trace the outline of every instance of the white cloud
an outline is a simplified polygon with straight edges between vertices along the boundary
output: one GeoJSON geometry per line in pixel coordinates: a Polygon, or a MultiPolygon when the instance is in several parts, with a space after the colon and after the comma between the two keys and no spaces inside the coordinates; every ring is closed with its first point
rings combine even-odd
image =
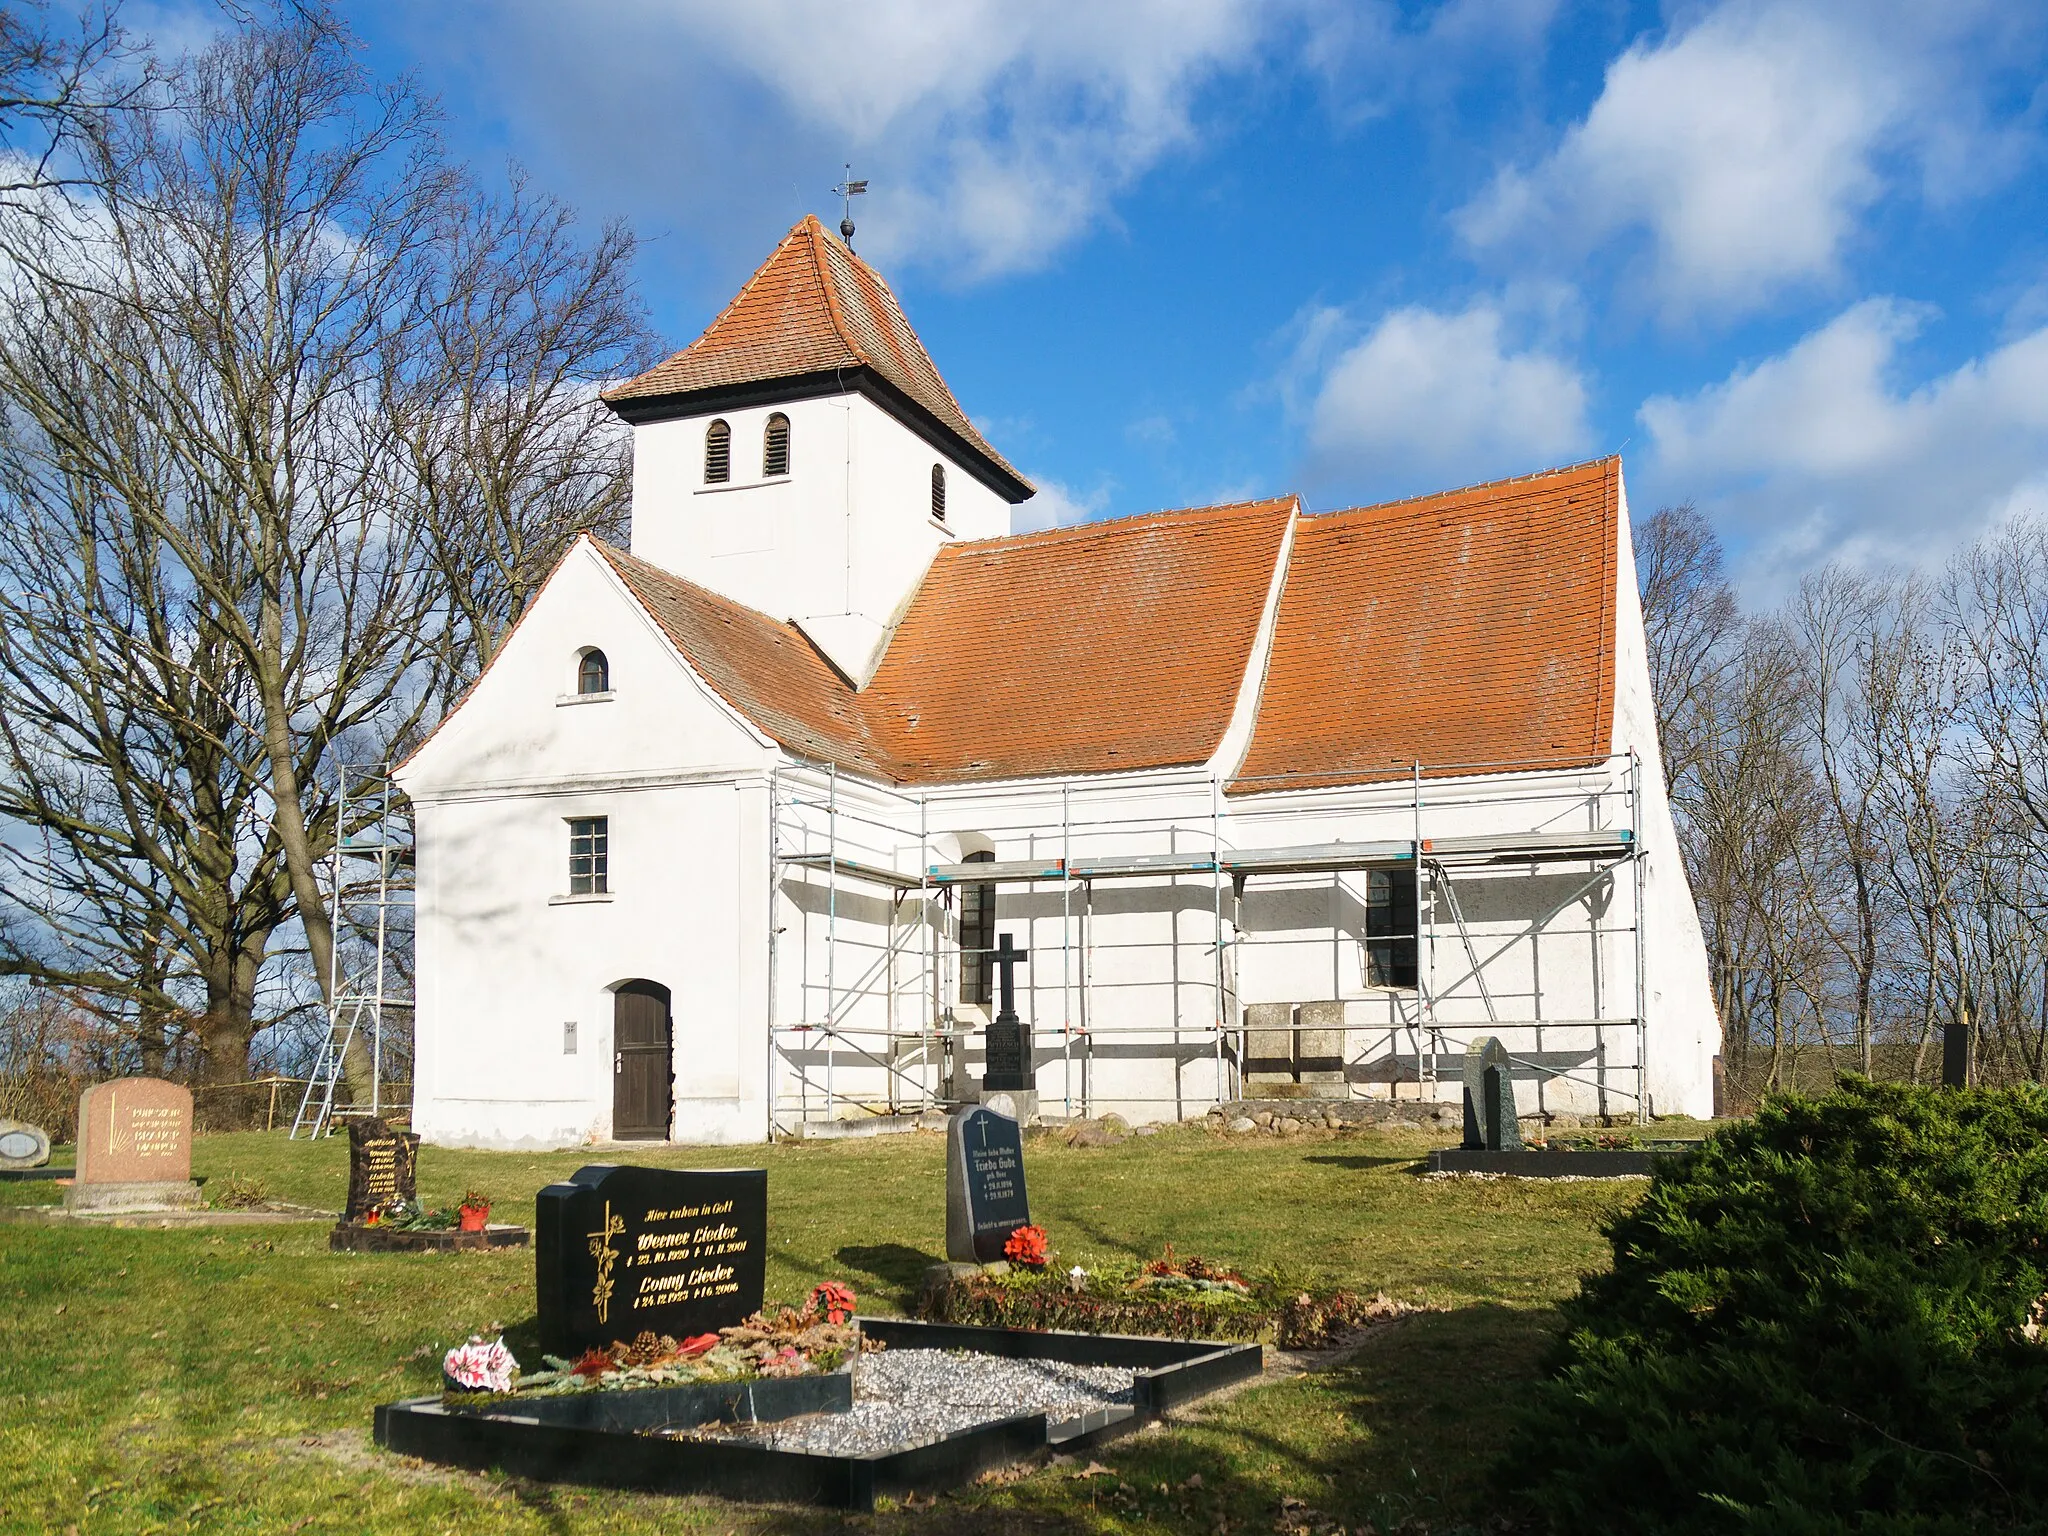
{"type": "Polygon", "coordinates": [[[887,263],[926,262],[969,281],[1040,268],[1075,240],[1113,220],[1115,200],[1165,159],[1234,131],[1209,98],[1215,86],[1289,75],[1316,78],[1339,119],[1385,111],[1393,102],[1446,91],[1483,73],[1497,93],[1501,69],[1533,70],[1559,0],[1136,0],[1042,0],[1022,5],[1000,0],[873,0],[865,5],[836,0],[623,0],[601,7],[500,0],[495,4],[409,7],[400,25],[431,70],[471,74],[463,99],[509,105],[483,127],[559,183],[573,177],[578,201],[689,229],[692,239],[740,242],[725,260],[756,251],[762,224],[826,209],[825,189],[846,159],[875,189],[857,216],[862,251],[887,263]]]}
{"type": "Polygon", "coordinates": [[[1321,0],[1139,0],[1123,4],[884,1],[851,6],[842,0],[648,0],[593,9],[519,0],[494,9],[491,26],[476,28],[472,11],[417,20],[435,52],[482,55],[499,91],[519,92],[522,118],[545,115],[553,149],[622,200],[657,192],[677,221],[728,223],[731,213],[824,211],[826,176],[847,158],[875,187],[857,213],[862,251],[887,261],[926,258],[971,279],[1034,268],[1107,215],[1114,196],[1164,157],[1199,140],[1195,106],[1204,87],[1221,76],[1253,70],[1292,39],[1321,0]],[[813,167],[802,186],[788,187],[788,165],[813,167]]]}
{"type": "Polygon", "coordinates": [[[1034,475],[1029,477],[1037,488],[1036,496],[1011,510],[1011,530],[1014,534],[1085,523],[1097,519],[1109,508],[1110,486],[1101,485],[1091,492],[1080,493],[1052,478],[1034,475]]]}
{"type": "MultiPolygon", "coordinates": [[[[1313,479],[1386,488],[1424,489],[1531,470],[1581,455],[1589,443],[1585,385],[1571,362],[1536,345],[1517,351],[1505,342],[1502,311],[1482,303],[1455,314],[1411,306],[1390,312],[1328,365],[1310,410],[1307,431],[1313,479]]],[[[1314,323],[1306,331],[1320,342],[1327,337],[1327,324],[1314,323]]]]}
{"type": "Polygon", "coordinates": [[[2021,164],[2012,131],[1991,125],[1984,102],[2000,70],[2037,51],[2040,26],[2011,8],[1966,0],[1938,6],[1890,0],[1732,0],[1658,40],[1640,39],[1610,64],[1599,99],[1552,152],[1531,169],[1507,169],[1458,216],[1470,244],[1521,261],[1531,252],[1571,262],[1614,239],[1640,238],[1638,277],[1668,318],[1755,310],[1790,288],[1834,283],[1867,211],[1899,181],[1902,163],[1918,164],[1922,192],[1935,202],[1981,190],[2021,164]]]}
{"type": "Polygon", "coordinates": [[[1900,351],[1933,317],[1925,308],[1880,297],[1851,307],[1783,352],[1686,397],[1657,396],[1644,403],[1639,418],[1652,439],[1652,475],[1660,491],[1700,497],[1750,546],[1750,580],[1765,589],[1798,565],[1832,555],[1924,565],[2004,516],[2023,510],[2048,511],[2040,492],[2048,480],[2048,327],[2038,328],[1930,380],[1911,386],[1899,382],[1900,351]]]}

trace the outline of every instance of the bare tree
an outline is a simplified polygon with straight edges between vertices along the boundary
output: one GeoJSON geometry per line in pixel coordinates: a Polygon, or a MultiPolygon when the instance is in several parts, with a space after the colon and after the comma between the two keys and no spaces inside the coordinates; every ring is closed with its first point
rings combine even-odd
{"type": "Polygon", "coordinates": [[[0,811],[30,833],[4,844],[6,935],[0,968],[63,986],[121,1024],[145,1071],[160,1072],[191,1036],[202,1075],[224,1082],[239,1077],[259,1028],[259,974],[292,907],[280,848],[263,815],[261,742],[245,722],[251,700],[245,671],[204,595],[161,551],[127,507],[180,494],[174,460],[139,430],[131,398],[103,368],[84,368],[30,303],[16,303],[0,343],[0,389],[13,408],[0,468],[0,750],[0,811]],[[99,464],[86,474],[65,446],[81,430],[93,435],[99,464]]]}
{"type": "Polygon", "coordinates": [[[1691,501],[1664,507],[1633,528],[1632,539],[1666,784],[1676,800],[1684,798],[1686,782],[1698,765],[1703,746],[1700,712],[1705,693],[1713,687],[1726,661],[1725,646],[1738,624],[1738,606],[1724,574],[1724,554],[1711,525],[1691,501]]]}
{"type": "Polygon", "coordinates": [[[1745,627],[1729,661],[1698,691],[1697,787],[1688,835],[1689,871],[1708,941],[1711,973],[1724,1028],[1724,1054],[1733,1070],[1745,1069],[1752,1045],[1766,1041],[1772,1051],[1770,1081],[1779,1082],[1815,991],[1816,943],[1799,904],[1785,899],[1799,890],[1798,849],[1813,838],[1821,801],[1801,740],[1806,702],[1797,659],[1782,625],[1753,619],[1745,627]]]}
{"type": "MultiPolygon", "coordinates": [[[[14,219],[5,232],[33,257],[18,264],[12,359],[0,384],[29,431],[22,487],[58,534],[5,552],[23,592],[48,575],[53,607],[15,673],[0,680],[42,712],[20,741],[14,814],[39,835],[61,825],[81,793],[95,798],[94,838],[148,849],[116,869],[69,846],[42,873],[69,892],[68,928],[40,913],[42,946],[16,945],[24,966],[54,966],[102,929],[135,928],[142,888],[184,905],[205,857],[227,866],[206,895],[259,970],[283,933],[297,936],[323,993],[336,955],[321,878],[338,829],[331,771],[342,757],[375,758],[418,736],[467,669],[479,664],[573,527],[615,516],[623,451],[591,422],[598,371],[644,343],[625,275],[633,246],[622,230],[582,249],[562,209],[522,193],[492,203],[449,167],[434,136],[430,103],[362,75],[339,24],[316,12],[240,30],[165,78],[152,110],[105,117],[83,147],[102,194],[90,220],[14,219]],[[110,605],[132,617],[129,653],[80,682],[108,698],[105,721],[65,736],[66,688],[49,685],[110,605]],[[447,590],[452,546],[482,531],[459,596],[447,590]],[[87,747],[93,782],[82,786],[65,764],[87,747]],[[119,548],[117,590],[103,593],[108,549],[119,548]]],[[[187,942],[158,985],[171,996],[205,969],[187,942]]],[[[142,959],[125,953],[125,984],[140,985],[142,959]]]]}
{"type": "Polygon", "coordinates": [[[578,243],[570,213],[515,176],[508,196],[482,203],[446,231],[449,288],[428,314],[433,362],[398,423],[421,499],[431,552],[450,608],[444,675],[462,683],[481,672],[571,540],[587,530],[621,542],[630,504],[630,437],[596,396],[600,380],[642,367],[655,345],[629,277],[636,242],[622,225],[608,226],[592,246],[578,243]]]}
{"type": "Polygon", "coordinates": [[[1864,684],[1886,620],[1900,594],[1896,580],[1829,566],[1806,577],[1789,606],[1789,632],[1803,671],[1807,744],[1825,802],[1825,838],[1797,850],[1808,903],[1848,971],[1852,1043],[1861,1072],[1872,1071],[1873,1028],[1881,931],[1885,924],[1880,876],[1882,832],[1875,801],[1882,764],[1874,742],[1864,684]]]}
{"type": "Polygon", "coordinates": [[[43,217],[50,211],[49,198],[92,188],[92,180],[73,152],[96,133],[106,115],[144,101],[154,76],[144,60],[139,69],[123,70],[138,61],[110,5],[82,11],[66,29],[52,25],[44,4],[0,4],[0,204],[43,217]]]}

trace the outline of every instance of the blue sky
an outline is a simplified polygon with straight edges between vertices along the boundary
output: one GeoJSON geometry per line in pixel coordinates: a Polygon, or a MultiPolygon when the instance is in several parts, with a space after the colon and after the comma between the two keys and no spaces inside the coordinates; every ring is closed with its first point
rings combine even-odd
{"type": "Polygon", "coordinates": [[[1041,523],[1296,489],[1321,510],[1516,473],[1621,449],[1636,510],[1692,496],[1716,519],[1756,597],[1824,558],[1928,564],[1998,518],[2048,510],[2048,7],[2033,0],[1731,0],[1693,5],[1232,0],[932,3],[442,0],[346,7],[380,73],[408,70],[446,106],[451,145],[492,176],[511,158],[594,221],[622,215],[648,239],[641,279],[655,322],[678,346],[690,340],[800,214],[839,215],[829,191],[845,159],[872,182],[855,244],[886,272],[965,407],[1043,490],[1024,515],[1041,523]]]}

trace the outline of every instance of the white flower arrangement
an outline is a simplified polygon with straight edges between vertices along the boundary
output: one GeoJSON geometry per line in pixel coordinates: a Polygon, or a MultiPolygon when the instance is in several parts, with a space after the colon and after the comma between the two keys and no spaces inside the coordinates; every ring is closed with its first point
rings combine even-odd
{"type": "Polygon", "coordinates": [[[449,1351],[444,1360],[444,1376],[454,1385],[467,1390],[510,1392],[519,1364],[500,1338],[485,1344],[480,1336],[472,1335],[468,1342],[449,1351]]]}

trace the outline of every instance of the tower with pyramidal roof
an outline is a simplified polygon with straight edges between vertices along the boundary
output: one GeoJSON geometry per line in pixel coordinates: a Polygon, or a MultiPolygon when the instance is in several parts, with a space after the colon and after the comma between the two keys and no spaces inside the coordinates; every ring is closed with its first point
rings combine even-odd
{"type": "Polygon", "coordinates": [[[783,240],[697,341],[653,369],[606,392],[605,401],[635,429],[633,555],[798,628],[856,685],[868,681],[893,624],[937,550],[951,542],[1007,535],[1011,507],[1033,495],[1033,487],[984,439],[951,393],[884,278],[808,215],[783,240]]]}

